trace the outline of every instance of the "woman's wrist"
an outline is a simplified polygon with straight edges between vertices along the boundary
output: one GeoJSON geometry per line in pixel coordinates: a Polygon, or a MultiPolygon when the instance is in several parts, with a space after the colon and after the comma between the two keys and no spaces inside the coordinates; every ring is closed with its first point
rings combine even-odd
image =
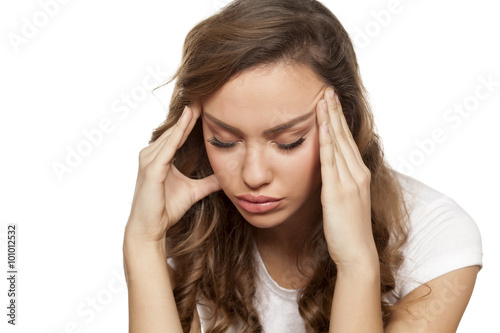
{"type": "Polygon", "coordinates": [[[349,260],[343,260],[335,261],[334,259],[336,265],[338,274],[354,275],[356,274],[369,275],[373,275],[380,276],[380,267],[378,253],[375,249],[371,249],[360,253],[355,256],[349,260]]]}
{"type": "Polygon", "coordinates": [[[145,242],[132,237],[125,237],[123,245],[123,254],[124,268],[127,280],[127,285],[130,281],[138,279],[141,280],[144,276],[144,272],[147,271],[151,272],[154,271],[161,275],[160,271],[167,269],[167,254],[165,248],[165,242],[145,242]]]}
{"type": "Polygon", "coordinates": [[[153,231],[148,229],[143,228],[142,226],[136,226],[141,224],[134,221],[131,222],[130,219],[125,227],[124,238],[124,242],[132,244],[136,244],[150,248],[155,248],[161,244],[165,243],[166,230],[157,230],[153,231]]]}
{"type": "Polygon", "coordinates": [[[142,237],[136,235],[130,234],[126,232],[124,238],[123,246],[123,250],[124,256],[128,257],[132,255],[137,254],[141,255],[146,252],[149,253],[154,252],[158,252],[162,254],[166,259],[166,244],[165,239],[161,240],[156,240],[146,239],[142,237]]]}

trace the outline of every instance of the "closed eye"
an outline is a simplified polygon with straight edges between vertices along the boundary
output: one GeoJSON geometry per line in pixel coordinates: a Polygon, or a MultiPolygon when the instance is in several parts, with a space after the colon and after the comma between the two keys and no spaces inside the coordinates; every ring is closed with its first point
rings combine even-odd
{"type": "Polygon", "coordinates": [[[228,143],[219,141],[219,140],[214,137],[208,139],[208,142],[216,147],[224,149],[228,149],[234,147],[236,144],[236,142],[230,142],[228,143]]]}
{"type": "MultiPolygon", "coordinates": [[[[207,141],[214,146],[218,148],[225,149],[233,148],[236,145],[237,141],[233,142],[222,142],[217,139],[217,138],[213,137],[207,140],[207,141]]],[[[301,138],[294,142],[289,144],[277,143],[278,149],[283,150],[291,150],[301,145],[306,139],[305,137],[301,137],[301,138]]]]}
{"type": "Polygon", "coordinates": [[[299,146],[305,141],[305,137],[302,137],[296,141],[292,143],[288,144],[277,143],[279,149],[286,150],[291,150],[299,146]]]}

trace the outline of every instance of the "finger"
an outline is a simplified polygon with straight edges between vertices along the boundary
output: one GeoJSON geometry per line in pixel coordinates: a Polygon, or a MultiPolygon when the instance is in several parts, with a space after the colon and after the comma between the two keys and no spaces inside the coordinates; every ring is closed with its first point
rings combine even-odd
{"type": "Polygon", "coordinates": [[[351,146],[353,152],[357,159],[359,164],[364,164],[358,147],[354,139],[351,131],[348,124],[347,123],[345,115],[343,111],[342,112],[342,107],[337,94],[335,94],[335,98],[337,106],[337,108],[341,110],[340,115],[342,126],[344,130],[348,135],[348,140],[351,146]]]}
{"type": "MultiPolygon", "coordinates": [[[[371,176],[371,173],[369,169],[365,164],[363,160],[359,149],[355,141],[347,123],[344,112],[339,112],[341,120],[342,126],[347,134],[348,132],[348,140],[350,144],[353,153],[358,163],[353,166],[351,173],[355,176],[357,180],[362,181],[367,179],[369,180],[371,176]]],[[[338,109],[342,110],[341,104],[339,98],[337,94],[335,94],[335,99],[338,109]]]]}
{"type": "MultiPolygon", "coordinates": [[[[145,157],[149,162],[153,160],[160,150],[161,151],[166,144],[167,141],[169,141],[170,136],[177,125],[174,125],[162,134],[154,143],[158,142],[158,144],[154,146],[150,153],[145,157]]],[[[195,125],[200,113],[199,108],[195,109],[188,106],[184,107],[183,116],[187,109],[191,109],[193,112],[193,117],[191,118],[187,127],[183,134],[182,138],[179,145],[177,149],[181,147],[184,143],[195,125]]],[[[178,121],[181,122],[182,114],[178,121]]]]}
{"type": "Polygon", "coordinates": [[[171,133],[166,140],[162,143],[156,155],[153,159],[151,163],[157,168],[163,168],[166,164],[170,163],[177,150],[181,145],[184,135],[192,119],[193,114],[190,108],[186,107],[183,112],[179,120],[173,127],[174,127],[171,133]]]}
{"type": "Polygon", "coordinates": [[[144,150],[148,151],[148,153],[154,152],[154,155],[156,155],[159,145],[160,147],[163,143],[168,137],[172,132],[174,130],[174,126],[172,126],[166,130],[154,141],[149,144],[144,150]]]}
{"type": "Polygon", "coordinates": [[[343,155],[348,164],[351,165],[355,162],[357,162],[356,158],[353,152],[352,147],[348,139],[350,134],[350,130],[346,131],[342,124],[341,118],[341,114],[343,112],[339,102],[337,104],[334,90],[332,88],[328,88],[325,92],[325,98],[327,101],[330,119],[334,132],[336,138],[338,142],[343,155]]]}
{"type": "Polygon", "coordinates": [[[141,165],[148,165],[154,158],[163,146],[168,139],[170,135],[175,128],[175,126],[171,126],[171,127],[164,131],[155,141],[150,143],[149,145],[142,149],[140,155],[140,159],[141,165]]]}
{"type": "Polygon", "coordinates": [[[339,176],[336,163],[334,151],[339,148],[334,147],[334,143],[331,136],[329,128],[329,119],[327,111],[325,111],[326,105],[326,101],[322,100],[317,104],[317,118],[319,134],[320,150],[321,173],[323,184],[339,184],[339,176]]]}
{"type": "Polygon", "coordinates": [[[182,136],[177,146],[177,150],[184,144],[191,132],[194,127],[201,112],[201,106],[197,103],[193,103],[192,105],[186,106],[184,112],[183,110],[183,114],[189,111],[192,115],[187,125],[182,134],[182,136]]]}
{"type": "Polygon", "coordinates": [[[329,113],[334,131],[342,153],[342,157],[344,158],[346,167],[349,173],[339,167],[339,172],[345,173],[347,177],[350,175],[353,180],[358,180],[365,175],[364,165],[362,159],[358,158],[359,152],[358,148],[353,139],[350,130],[347,125],[338,96],[335,93],[333,89],[329,88],[326,93],[329,106],[329,113]]]}
{"type": "Polygon", "coordinates": [[[341,125],[338,113],[335,106],[332,102],[331,94],[329,94],[330,88],[325,91],[326,106],[323,106],[324,110],[328,115],[330,122],[330,128],[329,126],[334,149],[335,147],[334,153],[337,165],[338,172],[340,180],[343,185],[351,184],[353,181],[349,166],[352,160],[346,160],[344,153],[345,152],[351,149],[351,147],[345,139],[345,134],[341,125]]]}
{"type": "Polygon", "coordinates": [[[187,128],[182,137],[179,148],[184,144],[190,134],[196,123],[201,114],[201,111],[202,107],[201,102],[197,101],[195,101],[188,106],[188,108],[192,111],[193,115],[189,123],[187,128]]]}
{"type": "Polygon", "coordinates": [[[195,202],[197,202],[208,195],[217,191],[221,190],[222,188],[215,174],[209,176],[202,179],[192,181],[197,184],[193,187],[194,198],[195,202]]]}

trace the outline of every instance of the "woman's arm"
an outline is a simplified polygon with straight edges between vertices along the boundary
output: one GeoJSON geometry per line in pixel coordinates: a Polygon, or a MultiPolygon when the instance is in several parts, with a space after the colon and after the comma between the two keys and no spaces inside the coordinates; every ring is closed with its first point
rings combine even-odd
{"type": "Polygon", "coordinates": [[[330,321],[330,332],[374,332],[397,333],[403,332],[412,333],[455,333],[472,294],[479,266],[471,266],[450,272],[430,281],[425,285],[416,288],[397,303],[398,309],[392,313],[382,330],[379,284],[379,273],[368,264],[356,268],[339,271],[337,277],[330,321]],[[430,295],[428,287],[432,289],[430,295]]]}
{"type": "Polygon", "coordinates": [[[358,333],[365,332],[375,333],[383,331],[381,312],[380,277],[380,273],[378,262],[348,267],[338,268],[330,320],[329,332],[354,332],[358,333]]]}
{"type": "Polygon", "coordinates": [[[124,259],[124,268],[128,287],[129,309],[129,333],[163,332],[182,333],[182,328],[173,294],[173,289],[175,281],[174,276],[167,267],[166,254],[164,242],[154,243],[145,243],[125,237],[123,249],[124,259]]]}
{"type": "MultiPolygon", "coordinates": [[[[381,315],[380,274],[378,263],[378,257],[371,231],[370,216],[370,174],[363,162],[345,119],[338,97],[334,97],[333,90],[327,89],[325,95],[326,102],[320,101],[317,111],[318,123],[321,127],[320,134],[320,149],[323,186],[322,191],[323,225],[330,256],[337,266],[337,279],[332,304],[330,323],[330,332],[368,332],[384,332],[381,315]]],[[[471,295],[478,270],[476,266],[454,271],[428,282],[433,292],[426,297],[427,287],[419,287],[399,302],[403,309],[394,312],[384,328],[386,333],[412,332],[439,333],[455,333],[471,295]]]]}
{"type": "Polygon", "coordinates": [[[418,287],[403,298],[396,305],[401,307],[394,311],[389,318],[385,326],[385,333],[414,332],[437,333],[455,333],[472,294],[478,271],[478,266],[471,266],[452,271],[432,280],[427,283],[428,287],[423,285],[418,287]],[[428,288],[432,288],[430,294],[428,288]]]}
{"type": "Polygon", "coordinates": [[[201,103],[197,102],[186,108],[176,123],[164,132],[161,136],[148,146],[142,149],[139,155],[139,168],[130,216],[126,227],[123,248],[125,270],[129,294],[129,332],[183,332],[173,294],[173,280],[168,271],[165,236],[169,228],[180,220],[193,204],[209,194],[222,189],[215,175],[211,175],[202,179],[191,179],[178,170],[172,162],[178,148],[182,146],[194,126],[201,112],[201,103]]]}
{"type": "Polygon", "coordinates": [[[370,192],[371,173],[364,163],[345,119],[339,99],[331,88],[326,88],[324,99],[318,103],[317,118],[320,129],[320,151],[322,182],[321,200],[323,208],[323,228],[330,256],[337,266],[337,277],[330,318],[330,332],[343,333],[349,332],[364,333],[383,333],[380,298],[380,278],[379,259],[371,227],[370,192]]]}

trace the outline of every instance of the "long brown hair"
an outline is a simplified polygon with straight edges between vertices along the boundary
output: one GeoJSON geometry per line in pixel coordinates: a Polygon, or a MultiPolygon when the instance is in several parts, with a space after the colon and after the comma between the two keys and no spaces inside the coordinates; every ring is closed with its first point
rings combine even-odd
{"type": "MultiPolygon", "coordinates": [[[[334,87],[339,97],[350,128],[365,163],[371,172],[371,211],[373,233],[380,261],[380,288],[382,295],[395,289],[395,273],[403,259],[400,249],[407,239],[406,219],[408,214],[395,173],[385,161],[379,136],[375,133],[373,117],[360,76],[355,53],[349,36],[337,18],[320,2],[313,0],[236,0],[214,15],[197,24],[188,34],[185,40],[181,65],[172,80],[176,80],[166,121],[153,131],[150,143],[155,141],[162,133],[177,122],[185,106],[196,100],[202,101],[212,95],[236,74],[248,69],[284,60],[310,66],[325,83],[334,87]]],[[[262,332],[257,309],[251,304],[255,293],[255,274],[252,231],[249,226],[223,192],[219,191],[199,201],[167,233],[168,255],[176,260],[179,279],[174,294],[184,332],[189,332],[198,295],[210,301],[215,315],[208,332],[224,332],[236,321],[243,323],[245,332],[262,332]]],[[[298,292],[298,306],[300,314],[309,328],[317,332],[328,331],[331,306],[336,278],[336,266],[329,256],[319,214],[314,229],[301,248],[301,255],[313,269],[308,285],[298,292]]],[[[201,123],[199,119],[186,142],[176,153],[175,166],[190,178],[203,178],[213,173],[204,146],[201,123]]],[[[381,300],[384,321],[393,308],[381,300]]]]}

